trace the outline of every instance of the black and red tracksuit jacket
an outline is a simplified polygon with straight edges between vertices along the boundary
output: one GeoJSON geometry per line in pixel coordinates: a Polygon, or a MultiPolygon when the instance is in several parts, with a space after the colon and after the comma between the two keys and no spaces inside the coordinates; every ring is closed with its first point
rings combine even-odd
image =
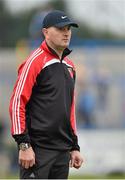
{"type": "Polygon", "coordinates": [[[35,145],[41,147],[50,149],[63,150],[79,150],[79,147],[76,132],[75,106],[74,99],[75,72],[74,66],[67,56],[71,51],[67,48],[65,49],[61,60],[59,58],[57,54],[50,48],[48,46],[44,40],[40,47],[33,52],[28,58],[20,67],[18,71],[18,78],[16,82],[10,102],[10,107],[9,107],[11,119],[11,131],[12,135],[17,143],[19,144],[22,142],[30,142],[33,146],[35,145]]]}

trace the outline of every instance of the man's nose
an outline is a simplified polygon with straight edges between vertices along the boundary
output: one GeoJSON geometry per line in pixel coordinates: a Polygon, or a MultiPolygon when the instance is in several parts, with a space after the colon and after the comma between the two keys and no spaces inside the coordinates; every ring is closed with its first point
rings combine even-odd
{"type": "Polygon", "coordinates": [[[63,28],[64,32],[68,32],[67,33],[69,32],[69,28],[68,27],[64,27],[64,30],[63,28]]]}
{"type": "Polygon", "coordinates": [[[64,35],[67,36],[70,34],[68,32],[64,32],[64,35]]]}
{"type": "Polygon", "coordinates": [[[65,35],[69,35],[69,30],[67,29],[65,29],[64,32],[65,35]]]}

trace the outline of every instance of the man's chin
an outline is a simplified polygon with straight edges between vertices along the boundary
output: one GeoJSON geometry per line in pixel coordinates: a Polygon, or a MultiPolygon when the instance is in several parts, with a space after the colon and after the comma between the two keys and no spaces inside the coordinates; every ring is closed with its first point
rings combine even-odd
{"type": "Polygon", "coordinates": [[[66,44],[62,44],[59,46],[57,47],[61,47],[58,49],[62,50],[66,49],[69,45],[69,43],[64,43],[66,44]]]}
{"type": "Polygon", "coordinates": [[[69,43],[66,43],[62,45],[63,48],[67,48],[69,45],[69,43]]]}

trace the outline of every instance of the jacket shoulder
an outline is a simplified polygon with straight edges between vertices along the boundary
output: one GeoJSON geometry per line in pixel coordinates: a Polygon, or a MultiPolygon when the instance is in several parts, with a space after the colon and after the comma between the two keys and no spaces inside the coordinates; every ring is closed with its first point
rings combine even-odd
{"type": "Polygon", "coordinates": [[[40,48],[39,48],[35,50],[30,53],[30,54],[19,67],[18,70],[18,74],[21,72],[24,67],[28,67],[28,66],[37,68],[38,66],[38,68],[43,65],[44,65],[44,59],[45,55],[44,51],[40,48]]]}

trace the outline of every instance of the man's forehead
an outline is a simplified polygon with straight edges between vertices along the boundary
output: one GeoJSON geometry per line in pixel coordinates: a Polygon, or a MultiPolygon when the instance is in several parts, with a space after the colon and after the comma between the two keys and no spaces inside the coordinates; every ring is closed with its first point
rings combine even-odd
{"type": "Polygon", "coordinates": [[[45,29],[63,29],[68,28],[68,29],[72,26],[70,25],[66,25],[62,27],[60,27],[52,26],[45,29]]]}

